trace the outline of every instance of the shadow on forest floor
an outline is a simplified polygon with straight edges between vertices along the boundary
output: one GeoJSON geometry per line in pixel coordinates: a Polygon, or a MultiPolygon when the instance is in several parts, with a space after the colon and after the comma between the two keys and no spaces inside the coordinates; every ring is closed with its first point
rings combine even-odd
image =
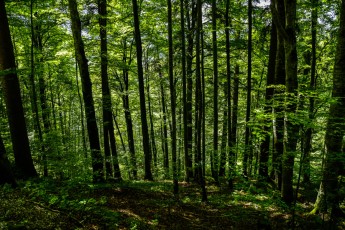
{"type": "MultiPolygon", "coordinates": [[[[226,188],[209,185],[207,189],[209,201],[205,203],[200,202],[199,187],[194,184],[180,183],[180,192],[178,200],[172,193],[172,186],[170,182],[124,182],[117,184],[101,184],[97,185],[81,183],[63,182],[46,180],[36,183],[28,183],[21,188],[13,190],[7,187],[0,189],[0,229],[291,229],[291,210],[279,199],[279,195],[273,189],[261,189],[253,188],[244,190],[245,186],[238,186],[232,194],[226,188]]],[[[325,222],[318,216],[308,214],[313,204],[301,198],[304,203],[298,203],[296,210],[295,229],[329,229],[329,223],[325,222]]],[[[344,224],[340,221],[337,228],[344,229],[344,224]]]]}

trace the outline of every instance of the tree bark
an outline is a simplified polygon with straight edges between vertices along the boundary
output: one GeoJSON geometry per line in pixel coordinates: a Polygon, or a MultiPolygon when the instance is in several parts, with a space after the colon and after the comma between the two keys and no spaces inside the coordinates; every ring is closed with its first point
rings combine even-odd
{"type": "MultiPolygon", "coordinates": [[[[316,45],[317,39],[317,27],[318,21],[317,23],[318,15],[318,0],[311,0],[312,6],[311,31],[312,37],[312,41],[311,62],[310,89],[313,93],[316,89],[316,55],[317,43],[316,45]]],[[[308,127],[305,134],[305,142],[303,162],[303,183],[306,184],[310,183],[310,156],[312,149],[312,138],[314,130],[312,127],[308,127]]],[[[314,94],[309,97],[309,110],[308,112],[309,120],[311,123],[314,119],[315,105],[315,99],[314,94]]]]}
{"type": "Polygon", "coordinates": [[[17,185],[15,178],[12,171],[10,163],[6,155],[6,152],[4,144],[0,133],[0,185],[6,184],[10,184],[12,187],[16,187],[17,185]]]}
{"type": "Polygon", "coordinates": [[[23,109],[19,82],[16,70],[15,60],[8,22],[6,12],[4,0],[0,0],[0,45],[0,57],[1,85],[6,105],[9,124],[16,166],[21,178],[26,179],[32,177],[37,177],[37,173],[34,167],[30,149],[23,109]]]}
{"type": "Polygon", "coordinates": [[[202,25],[202,0],[197,0],[197,16],[196,39],[196,100],[195,98],[196,104],[196,142],[196,147],[195,145],[196,153],[196,161],[197,165],[196,166],[198,179],[202,190],[202,201],[205,202],[207,201],[207,196],[204,176],[202,170],[201,144],[201,122],[203,114],[202,113],[202,107],[201,82],[201,63],[200,56],[201,58],[200,41],[202,25]]]}
{"type": "Polygon", "coordinates": [[[250,166],[251,162],[249,161],[250,157],[251,150],[250,141],[250,130],[249,125],[251,109],[251,90],[252,84],[251,80],[252,70],[252,0],[248,0],[248,55],[248,59],[247,86],[247,92],[246,113],[246,119],[245,140],[245,148],[243,158],[243,174],[246,178],[248,175],[248,169],[250,166]]]}
{"type": "Polygon", "coordinates": [[[290,204],[294,200],[293,191],[293,172],[294,160],[296,152],[297,143],[298,139],[299,127],[295,120],[295,115],[297,108],[297,92],[298,88],[297,69],[296,26],[296,0],[285,0],[285,10],[286,24],[285,29],[288,36],[284,41],[285,47],[285,53],[286,79],[287,101],[287,105],[286,110],[287,114],[286,129],[287,138],[283,138],[288,141],[285,144],[285,150],[283,155],[282,168],[282,197],[284,201],[290,204]]]}
{"type": "Polygon", "coordinates": [[[232,123],[229,149],[229,180],[228,182],[230,190],[232,190],[234,185],[233,186],[233,182],[234,176],[235,176],[237,155],[236,156],[237,151],[236,147],[237,141],[237,127],[238,111],[239,91],[239,80],[240,68],[238,64],[237,63],[235,67],[234,82],[233,103],[232,118],[231,123],[232,123]]]}
{"type": "Polygon", "coordinates": [[[114,175],[117,181],[122,179],[118,161],[118,156],[114,131],[114,126],[113,122],[111,94],[109,89],[108,68],[107,28],[107,0],[98,0],[99,25],[100,27],[100,38],[101,60],[101,69],[102,91],[102,100],[103,122],[104,148],[104,150],[106,161],[106,175],[108,178],[113,176],[112,173],[112,167],[114,167],[114,175]],[[111,161],[111,157],[113,158],[113,162],[111,161]]]}
{"type": "Polygon", "coordinates": [[[173,44],[172,11],[172,7],[171,0],[167,0],[168,12],[168,31],[169,53],[169,67],[168,65],[169,71],[169,84],[170,88],[171,108],[172,122],[171,135],[172,143],[171,141],[172,149],[172,162],[173,184],[173,191],[175,195],[178,194],[178,180],[177,163],[177,159],[176,136],[176,126],[177,128],[176,121],[176,94],[173,67],[174,69],[173,62],[174,55],[173,44]]]}
{"type": "Polygon", "coordinates": [[[216,180],[214,181],[218,181],[218,126],[218,61],[217,63],[218,58],[217,37],[217,5],[216,0],[212,0],[212,34],[213,56],[213,103],[213,116],[214,120],[213,127],[213,150],[211,154],[211,165],[212,177],[216,180]]]}
{"type": "Polygon", "coordinates": [[[82,83],[82,89],[85,108],[85,113],[90,146],[91,151],[93,174],[93,182],[99,182],[104,180],[103,159],[100,149],[100,146],[98,130],[95,113],[93,96],[92,93],[92,85],[89,73],[88,65],[88,61],[85,54],[84,45],[81,35],[81,24],[77,6],[76,0],[69,0],[69,9],[71,21],[72,32],[74,40],[74,44],[77,61],[79,66],[79,70],[82,83]]]}
{"type": "Polygon", "coordinates": [[[163,141],[162,145],[163,149],[163,165],[165,172],[165,177],[168,178],[169,178],[169,155],[168,140],[167,121],[166,105],[165,98],[164,87],[163,78],[161,70],[160,71],[159,75],[160,77],[161,98],[162,107],[163,119],[163,141]]]}
{"type": "Polygon", "coordinates": [[[138,76],[139,86],[140,104],[142,129],[143,141],[144,156],[145,174],[144,179],[149,180],[153,180],[151,169],[151,151],[150,147],[148,127],[147,122],[146,111],[144,78],[142,62],[142,46],[139,21],[139,13],[138,9],[137,0],[132,0],[134,21],[135,37],[137,53],[137,62],[138,76]]]}
{"type": "Polygon", "coordinates": [[[130,56],[128,62],[127,59],[127,40],[125,39],[124,38],[123,63],[126,67],[122,69],[122,73],[124,88],[122,87],[121,86],[122,96],[123,105],[125,116],[127,132],[128,144],[130,153],[131,171],[134,180],[138,179],[137,178],[137,167],[135,151],[134,138],[133,129],[133,125],[130,107],[129,102],[129,70],[127,66],[131,65],[132,59],[132,55],[131,57],[132,50],[132,46],[131,44],[130,51],[130,56]]]}
{"type": "Polygon", "coordinates": [[[181,28],[181,52],[182,74],[182,78],[183,96],[182,94],[183,100],[183,127],[184,133],[183,131],[184,154],[185,176],[185,181],[188,182],[192,176],[191,166],[190,153],[189,155],[190,150],[188,147],[188,125],[187,112],[188,114],[187,105],[187,86],[186,53],[186,44],[185,40],[186,36],[185,29],[185,12],[184,8],[185,6],[185,2],[184,0],[180,0],[180,12],[181,20],[180,18],[181,28]]]}
{"type": "Polygon", "coordinates": [[[265,181],[269,180],[268,169],[268,162],[270,150],[270,143],[271,135],[270,135],[272,128],[272,101],[274,93],[274,89],[273,87],[275,75],[275,66],[277,51],[277,33],[275,25],[273,21],[272,21],[270,41],[270,45],[269,58],[267,74],[266,83],[265,106],[264,111],[265,109],[265,116],[267,116],[267,119],[265,119],[265,124],[263,128],[264,134],[264,139],[260,146],[260,156],[259,175],[259,179],[265,181]]]}
{"type": "Polygon", "coordinates": [[[276,26],[277,32],[277,52],[275,68],[275,77],[274,100],[274,112],[276,123],[275,121],[274,146],[274,150],[272,156],[272,173],[277,185],[278,189],[281,190],[282,176],[282,159],[284,148],[284,106],[285,80],[285,61],[284,42],[284,38],[277,25],[284,22],[284,28],[285,26],[285,10],[284,1],[275,1],[272,5],[273,10],[278,11],[278,17],[274,17],[274,22],[276,26]]]}
{"type": "Polygon", "coordinates": [[[340,199],[338,179],[338,176],[344,174],[344,163],[345,155],[343,151],[343,139],[345,127],[344,123],[345,117],[345,93],[344,89],[345,85],[345,80],[344,76],[345,72],[345,0],[342,0],[340,11],[340,24],[338,36],[338,40],[335,58],[333,77],[333,84],[332,97],[335,101],[330,106],[325,138],[325,143],[327,151],[324,164],[323,175],[317,200],[313,212],[322,211],[323,206],[330,208],[331,216],[333,218],[344,215],[339,206],[340,199]]]}
{"type": "Polygon", "coordinates": [[[187,77],[186,82],[186,109],[187,115],[186,113],[187,127],[187,138],[186,142],[188,150],[188,156],[186,159],[186,168],[188,175],[187,179],[189,180],[193,175],[193,163],[192,158],[193,138],[192,107],[193,79],[192,77],[193,73],[192,64],[193,66],[193,61],[194,39],[194,35],[196,19],[196,13],[195,0],[185,1],[186,5],[187,12],[186,16],[188,32],[187,33],[187,40],[188,44],[187,49],[186,63],[187,67],[186,72],[187,77]],[[189,2],[190,2],[191,6],[189,8],[189,2]]]}

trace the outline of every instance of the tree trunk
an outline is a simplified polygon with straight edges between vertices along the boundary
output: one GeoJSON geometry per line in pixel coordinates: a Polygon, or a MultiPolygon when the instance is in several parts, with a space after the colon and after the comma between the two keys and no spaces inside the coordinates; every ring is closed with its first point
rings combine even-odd
{"type": "Polygon", "coordinates": [[[182,54],[181,52],[182,72],[182,78],[183,96],[182,94],[183,100],[183,128],[184,132],[183,133],[184,153],[185,175],[185,181],[188,182],[192,176],[191,166],[190,161],[191,163],[190,156],[190,150],[188,147],[188,125],[187,112],[188,114],[187,105],[187,81],[186,62],[186,58],[185,27],[185,17],[184,12],[185,2],[184,0],[180,0],[181,30],[181,46],[182,54]]]}
{"type": "Polygon", "coordinates": [[[168,12],[168,31],[169,53],[169,84],[170,88],[171,108],[172,122],[171,135],[172,143],[171,141],[172,149],[172,164],[173,182],[173,186],[174,186],[173,190],[175,195],[178,194],[178,180],[177,163],[177,159],[176,136],[176,126],[177,128],[176,121],[176,94],[173,67],[173,62],[174,54],[173,45],[172,12],[172,7],[171,0],[167,0],[168,12]]]}
{"type": "Polygon", "coordinates": [[[104,180],[103,159],[100,149],[99,135],[96,120],[92,90],[92,85],[89,73],[88,65],[85,53],[84,46],[81,35],[81,24],[78,11],[77,6],[76,0],[68,0],[71,21],[72,25],[71,24],[73,34],[75,51],[79,68],[82,84],[83,97],[84,101],[85,109],[85,113],[90,146],[91,151],[93,174],[93,182],[99,182],[104,180]]]}
{"type": "Polygon", "coordinates": [[[26,179],[32,177],[37,177],[37,173],[34,166],[30,150],[23,108],[18,77],[16,71],[15,59],[6,12],[4,0],[0,0],[0,44],[2,44],[0,47],[0,71],[3,71],[1,79],[1,84],[7,111],[9,124],[15,159],[16,167],[17,168],[21,178],[26,179]]]}
{"type": "Polygon", "coordinates": [[[217,59],[218,61],[217,46],[217,20],[216,22],[217,14],[217,5],[216,0],[212,0],[212,34],[213,56],[213,89],[214,87],[213,96],[213,101],[214,99],[213,108],[213,114],[214,118],[213,129],[213,150],[211,154],[211,165],[212,177],[216,180],[214,181],[218,181],[218,126],[218,64],[217,59]]]}
{"type": "Polygon", "coordinates": [[[169,178],[169,155],[168,140],[167,121],[166,107],[165,98],[164,88],[163,77],[161,71],[161,69],[159,74],[160,78],[161,96],[162,107],[163,119],[163,161],[163,165],[165,172],[165,178],[169,178]]]}
{"type": "Polygon", "coordinates": [[[274,83],[275,71],[275,66],[277,51],[277,33],[275,25],[273,21],[272,22],[270,44],[269,58],[267,74],[266,83],[265,106],[264,111],[265,109],[265,116],[268,116],[265,120],[265,124],[263,128],[264,134],[264,139],[260,146],[260,155],[259,176],[259,180],[266,181],[269,179],[268,170],[268,163],[270,148],[270,144],[272,125],[272,101],[274,93],[274,89],[272,87],[274,83]]]}
{"type": "MultiPolygon", "coordinates": [[[[318,0],[312,0],[312,10],[311,29],[312,39],[311,64],[310,89],[313,93],[316,89],[316,48],[317,36],[318,4],[318,0]]],[[[303,183],[306,184],[310,183],[310,156],[312,148],[312,141],[313,131],[314,131],[312,127],[308,127],[305,134],[305,142],[303,162],[303,183]]],[[[311,95],[309,99],[309,109],[308,113],[309,117],[309,122],[312,122],[314,120],[315,100],[314,95],[311,95]]]]}
{"type": "Polygon", "coordinates": [[[339,217],[338,216],[343,214],[339,206],[340,198],[338,180],[338,176],[344,174],[344,163],[345,155],[343,151],[343,139],[345,127],[344,123],[345,115],[345,93],[344,89],[345,85],[345,80],[344,76],[345,72],[345,0],[342,0],[340,11],[340,24],[338,36],[338,42],[335,57],[335,62],[333,76],[333,85],[332,98],[336,101],[331,104],[329,112],[329,116],[327,124],[325,139],[325,143],[327,150],[324,164],[323,175],[317,200],[313,212],[317,212],[321,210],[323,205],[331,209],[331,218],[339,217]]]}
{"type": "Polygon", "coordinates": [[[13,185],[12,186],[12,187],[16,187],[17,185],[15,178],[12,171],[10,163],[6,155],[6,152],[4,144],[0,133],[0,185],[7,184],[5,183],[13,185]]]}
{"type": "Polygon", "coordinates": [[[207,196],[204,176],[202,171],[201,142],[201,122],[203,114],[202,113],[202,107],[201,82],[201,63],[200,56],[201,58],[200,42],[202,23],[202,0],[197,0],[197,16],[196,39],[196,100],[195,98],[196,104],[196,138],[196,163],[197,175],[202,191],[202,201],[205,202],[207,201],[207,196]]]}
{"type": "MultiPolygon", "coordinates": [[[[219,175],[220,177],[224,177],[225,175],[226,155],[226,150],[228,131],[228,123],[228,113],[227,115],[228,109],[229,108],[225,107],[223,112],[222,131],[221,146],[220,153],[220,157],[219,162],[220,160],[219,167],[219,175]]],[[[227,99],[227,91],[228,93],[227,86],[225,87],[224,88],[224,94],[227,99]]]]}
{"type": "Polygon", "coordinates": [[[118,161],[118,156],[114,131],[114,127],[113,120],[111,95],[109,87],[108,70],[108,63],[107,40],[107,0],[98,0],[99,25],[100,27],[100,37],[101,59],[101,68],[102,90],[102,100],[103,122],[104,146],[106,161],[106,173],[107,177],[112,177],[112,167],[114,167],[114,175],[117,180],[122,180],[120,169],[118,161]],[[113,162],[111,161],[113,157],[113,162]]]}
{"type": "MultiPolygon", "coordinates": [[[[129,71],[127,66],[131,65],[132,59],[131,55],[130,54],[130,59],[127,63],[127,42],[125,38],[124,40],[123,60],[123,64],[126,66],[122,71],[124,88],[120,87],[122,88],[122,97],[123,105],[125,116],[128,142],[130,154],[131,169],[131,173],[135,181],[137,178],[137,168],[135,152],[134,138],[133,129],[133,124],[132,119],[129,102],[129,71]]],[[[131,44],[130,53],[132,53],[132,46],[131,44]]]]}
{"type": "Polygon", "coordinates": [[[236,147],[237,141],[237,125],[238,111],[239,91],[239,77],[240,71],[239,66],[237,63],[235,67],[234,82],[233,103],[232,118],[231,123],[232,123],[229,149],[229,182],[228,180],[230,190],[234,189],[233,188],[233,180],[235,175],[236,165],[236,155],[237,151],[236,147]]]}
{"type": "Polygon", "coordinates": [[[231,98],[231,65],[230,60],[231,62],[230,51],[230,18],[229,14],[230,10],[230,0],[226,0],[225,24],[226,44],[226,66],[227,84],[226,82],[227,88],[227,116],[228,114],[227,121],[227,132],[228,136],[227,139],[227,143],[229,175],[228,174],[229,187],[232,191],[233,187],[233,178],[235,167],[235,161],[234,152],[231,147],[233,147],[232,140],[233,136],[232,129],[232,122],[231,105],[232,107],[231,98]]]}
{"type": "Polygon", "coordinates": [[[285,30],[288,36],[285,39],[285,53],[286,79],[287,101],[288,103],[286,109],[287,114],[286,129],[287,138],[283,138],[288,141],[285,144],[285,150],[283,155],[282,168],[282,197],[284,201],[291,204],[294,198],[293,193],[293,176],[294,156],[295,158],[299,129],[299,125],[294,121],[297,108],[297,92],[298,88],[297,71],[296,27],[296,0],[285,0],[285,9],[286,25],[285,30]]]}
{"type": "Polygon", "coordinates": [[[144,78],[142,62],[142,46],[139,21],[139,14],[138,9],[137,0],[132,0],[133,10],[134,21],[135,37],[137,53],[137,64],[138,74],[139,88],[140,102],[141,118],[142,128],[143,142],[144,156],[145,174],[144,179],[149,180],[153,180],[151,169],[151,152],[149,139],[149,135],[147,121],[146,112],[145,93],[144,78]]]}
{"type": "Polygon", "coordinates": [[[247,92],[246,113],[246,119],[245,140],[245,148],[243,158],[243,174],[246,178],[248,175],[248,169],[250,166],[251,161],[250,163],[248,161],[250,157],[251,148],[250,143],[250,130],[249,125],[251,109],[251,89],[252,62],[252,0],[248,0],[248,59],[247,86],[247,92]]]}
{"type": "Polygon", "coordinates": [[[186,142],[188,150],[188,156],[186,159],[186,169],[188,174],[187,181],[193,176],[193,165],[192,156],[193,130],[192,115],[193,117],[192,110],[192,103],[193,83],[192,74],[193,76],[193,71],[192,67],[193,63],[194,35],[193,31],[195,30],[196,14],[195,0],[185,1],[186,5],[187,12],[186,16],[188,32],[187,33],[187,39],[188,43],[186,61],[187,66],[186,73],[187,77],[186,88],[186,109],[187,115],[186,113],[187,127],[187,138],[186,142]],[[191,7],[188,6],[190,1],[191,7]],[[192,14],[190,16],[190,9],[192,14]]]}
{"type": "Polygon", "coordinates": [[[278,12],[278,17],[273,19],[277,29],[277,52],[275,70],[275,80],[274,97],[275,103],[274,112],[276,123],[275,121],[274,145],[274,149],[272,157],[272,166],[274,178],[276,182],[277,186],[279,190],[281,189],[282,173],[282,159],[284,148],[284,106],[285,80],[285,63],[284,40],[283,35],[279,32],[278,25],[283,26],[279,23],[284,21],[284,29],[285,27],[285,9],[283,1],[279,1],[271,5],[273,9],[278,12]]]}
{"type": "MultiPolygon", "coordinates": [[[[82,94],[81,96],[80,90],[78,78],[78,68],[77,61],[75,67],[76,71],[76,82],[78,97],[79,102],[80,106],[80,113],[81,119],[80,117],[81,125],[82,131],[81,129],[82,135],[82,142],[83,150],[85,158],[86,160],[88,156],[88,151],[86,143],[85,125],[84,124],[84,107],[82,99],[82,94]]],[[[56,127],[56,122],[54,122],[55,124],[55,129],[56,127]]],[[[54,121],[56,120],[55,118],[54,121]]],[[[52,110],[54,111],[54,109],[52,110]]],[[[54,114],[54,112],[52,113],[54,114]]]]}
{"type": "MultiPolygon", "coordinates": [[[[157,151],[155,139],[155,135],[153,119],[153,113],[151,109],[151,105],[150,86],[150,81],[149,74],[147,74],[146,81],[147,98],[148,104],[148,109],[150,124],[150,144],[152,152],[154,164],[155,167],[157,167],[157,151]]],[[[149,64],[148,63],[148,55],[147,53],[146,60],[145,69],[148,73],[149,64]]]]}

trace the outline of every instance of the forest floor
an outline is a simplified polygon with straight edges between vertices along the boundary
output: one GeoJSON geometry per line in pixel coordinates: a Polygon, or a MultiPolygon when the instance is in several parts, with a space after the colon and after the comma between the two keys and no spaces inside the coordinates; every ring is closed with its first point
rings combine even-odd
{"type": "MultiPolygon", "coordinates": [[[[5,187],[0,188],[0,229],[182,229],[291,229],[292,211],[281,201],[277,192],[271,188],[259,189],[247,182],[239,181],[231,194],[226,187],[211,185],[207,186],[208,198],[208,203],[201,202],[200,188],[194,184],[180,183],[180,192],[178,198],[173,196],[171,181],[151,182],[145,181],[97,184],[93,184],[73,182],[60,182],[46,179],[36,182],[27,182],[16,189],[5,187]]],[[[345,220],[339,220],[337,224],[327,221],[327,217],[307,214],[312,210],[312,201],[308,199],[315,196],[315,194],[301,190],[295,210],[295,229],[345,229],[345,220]]]]}

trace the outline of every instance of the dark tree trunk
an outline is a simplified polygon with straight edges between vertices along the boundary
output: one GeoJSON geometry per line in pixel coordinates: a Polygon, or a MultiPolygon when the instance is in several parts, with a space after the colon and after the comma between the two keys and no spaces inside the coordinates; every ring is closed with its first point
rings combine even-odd
{"type": "Polygon", "coordinates": [[[181,46],[182,54],[181,52],[182,72],[182,78],[183,96],[182,94],[183,100],[183,127],[184,133],[183,131],[184,154],[185,176],[185,181],[189,182],[191,177],[192,177],[191,162],[190,155],[190,149],[188,146],[188,122],[187,115],[188,111],[187,100],[187,81],[186,58],[185,27],[185,13],[184,9],[185,5],[185,1],[184,0],[180,0],[180,4],[181,24],[181,39],[182,41],[181,46]]]}
{"type": "Polygon", "coordinates": [[[187,43],[188,41],[186,61],[187,66],[186,73],[187,77],[186,88],[186,106],[187,134],[187,138],[186,142],[188,150],[188,156],[186,159],[186,168],[188,175],[187,179],[189,180],[193,175],[193,165],[192,156],[193,130],[192,115],[193,117],[192,110],[192,104],[193,82],[192,76],[193,74],[193,68],[192,70],[193,61],[194,36],[195,25],[196,19],[196,13],[195,0],[190,1],[185,1],[186,5],[187,12],[186,16],[188,32],[187,33],[187,43]],[[192,5],[189,8],[189,2],[192,5]],[[191,10],[191,15],[189,14],[191,10]]]}
{"type": "Polygon", "coordinates": [[[285,59],[286,73],[286,82],[287,98],[288,104],[286,108],[287,114],[286,128],[287,138],[283,138],[287,140],[283,157],[282,166],[282,197],[284,201],[291,204],[294,198],[293,193],[293,178],[294,156],[295,158],[299,129],[299,125],[294,122],[295,116],[294,118],[297,108],[297,92],[298,88],[297,71],[296,27],[296,0],[285,0],[285,9],[286,25],[285,30],[288,36],[285,39],[285,53],[286,61],[285,59]]]}
{"type": "Polygon", "coordinates": [[[163,120],[163,144],[162,142],[163,150],[163,165],[165,172],[165,177],[168,178],[169,176],[169,155],[168,140],[167,121],[166,107],[165,98],[164,88],[163,77],[160,69],[159,77],[160,75],[160,79],[161,97],[162,106],[163,120]]]}
{"type": "Polygon", "coordinates": [[[15,178],[13,174],[9,160],[7,159],[5,147],[2,138],[0,134],[0,185],[6,184],[10,184],[13,186],[11,187],[16,187],[17,185],[15,178]]]}
{"type": "Polygon", "coordinates": [[[68,0],[71,20],[72,26],[71,24],[73,34],[75,51],[80,73],[82,84],[83,97],[84,101],[87,126],[88,133],[91,152],[93,173],[93,178],[94,182],[99,182],[104,180],[103,159],[100,149],[99,135],[96,120],[92,90],[92,85],[89,73],[88,65],[88,61],[85,54],[84,45],[81,35],[81,24],[78,11],[77,6],[76,0],[68,0]]]}
{"type": "Polygon", "coordinates": [[[211,165],[212,177],[216,180],[214,181],[218,181],[218,126],[218,64],[217,59],[218,61],[218,55],[217,50],[218,52],[217,43],[217,20],[216,22],[217,14],[217,5],[216,0],[212,0],[212,34],[213,56],[213,89],[214,87],[213,96],[214,103],[213,106],[213,114],[214,118],[213,129],[213,150],[211,154],[211,165]]]}
{"type": "MultiPolygon", "coordinates": [[[[137,180],[137,168],[135,152],[134,138],[133,129],[133,124],[132,119],[129,102],[129,76],[128,67],[125,67],[122,72],[124,88],[122,87],[121,86],[123,106],[124,110],[126,123],[127,133],[128,142],[130,154],[131,169],[131,173],[133,177],[133,179],[137,180]]],[[[126,66],[131,64],[132,60],[131,54],[130,59],[127,63],[127,42],[125,38],[124,41],[123,60],[123,64],[126,66]]],[[[130,53],[132,52],[132,44],[130,48],[130,53]]]]}
{"type": "MultiPolygon", "coordinates": [[[[80,117],[81,125],[82,131],[81,129],[82,135],[82,140],[83,150],[85,158],[86,160],[88,156],[88,152],[86,142],[85,126],[84,123],[84,107],[82,99],[82,94],[81,96],[80,90],[78,78],[78,66],[77,61],[75,67],[76,71],[76,81],[78,97],[79,102],[80,106],[80,112],[81,118],[80,117]]],[[[55,124],[55,129],[56,127],[56,122],[54,122],[55,124]]],[[[54,109],[52,110],[54,111],[54,109]]],[[[54,114],[54,112],[52,113],[54,114]]],[[[56,120],[55,118],[54,120],[56,120]]]]}
{"type": "Polygon", "coordinates": [[[251,88],[252,82],[251,84],[252,66],[252,0],[248,0],[248,61],[247,86],[247,92],[246,113],[246,119],[245,140],[245,148],[243,158],[243,174],[246,178],[248,175],[248,169],[250,166],[251,161],[250,163],[248,161],[250,157],[251,150],[250,141],[250,130],[249,125],[251,109],[251,88]]]}
{"type": "Polygon", "coordinates": [[[171,131],[171,135],[172,143],[171,141],[172,149],[172,166],[174,193],[175,195],[178,194],[178,183],[177,160],[176,137],[176,126],[177,128],[176,121],[176,94],[173,67],[173,61],[174,55],[173,44],[172,11],[172,7],[171,0],[167,0],[168,12],[168,30],[169,52],[169,82],[170,90],[171,106],[172,124],[171,131]]]}
{"type": "MultiPolygon", "coordinates": [[[[205,134],[206,126],[206,122],[205,103],[205,57],[204,44],[205,46],[204,37],[204,32],[202,32],[200,36],[201,48],[201,94],[202,100],[201,98],[202,104],[202,113],[203,115],[201,121],[202,126],[201,129],[201,140],[202,150],[201,148],[202,172],[204,176],[206,172],[206,132],[205,134]]],[[[203,31],[203,29],[200,30],[203,31]]]]}
{"type": "Polygon", "coordinates": [[[142,128],[143,142],[144,156],[145,174],[144,179],[149,180],[153,180],[151,169],[151,151],[150,147],[148,127],[147,123],[145,99],[145,90],[143,69],[142,62],[142,46],[139,21],[139,13],[138,9],[137,0],[132,0],[133,10],[134,21],[135,37],[137,53],[137,64],[138,74],[139,88],[140,102],[141,118],[142,128]]]}
{"type": "Polygon", "coordinates": [[[16,71],[15,59],[6,12],[4,0],[0,0],[0,44],[2,44],[0,47],[0,71],[6,70],[2,73],[1,81],[1,85],[7,110],[9,124],[15,159],[16,167],[21,178],[26,179],[32,177],[37,177],[37,173],[34,166],[30,150],[22,102],[19,82],[16,71]]]}
{"type": "Polygon", "coordinates": [[[269,178],[268,171],[268,162],[270,150],[270,144],[272,125],[272,99],[274,94],[274,90],[272,87],[274,83],[275,73],[275,69],[277,50],[277,33],[275,25],[272,20],[271,34],[270,39],[270,45],[269,58],[267,74],[266,83],[265,106],[264,110],[267,117],[265,120],[265,124],[263,128],[264,134],[264,139],[260,146],[260,156],[259,175],[259,179],[266,182],[269,178]]]}
{"type": "MultiPolygon", "coordinates": [[[[318,0],[312,0],[312,10],[311,29],[312,39],[311,64],[310,89],[312,92],[316,90],[316,54],[317,30],[318,8],[318,0]]],[[[303,183],[306,184],[310,183],[310,156],[312,148],[312,137],[314,131],[312,127],[308,127],[305,134],[305,142],[303,162],[303,183]]],[[[315,99],[313,94],[309,99],[309,109],[308,113],[310,122],[314,121],[315,103],[315,99]]]]}
{"type": "MultiPolygon", "coordinates": [[[[219,161],[220,159],[219,168],[219,175],[220,177],[224,177],[225,175],[226,155],[226,150],[228,131],[228,119],[228,109],[226,106],[223,111],[222,131],[221,146],[220,152],[220,156],[219,161]]],[[[224,94],[227,99],[227,91],[228,93],[227,87],[224,87],[224,94]]]]}
{"type": "Polygon", "coordinates": [[[228,184],[229,182],[229,187],[232,191],[233,187],[233,179],[235,174],[237,157],[236,155],[237,151],[236,147],[237,141],[237,127],[238,111],[239,91],[239,80],[240,68],[238,64],[235,67],[234,82],[233,103],[232,118],[231,123],[232,123],[229,149],[229,155],[230,153],[229,160],[229,179],[228,184]]]}
{"type": "Polygon", "coordinates": [[[35,63],[34,53],[34,47],[39,54],[41,56],[43,50],[41,30],[40,25],[34,25],[33,18],[33,0],[30,0],[30,13],[31,35],[31,52],[30,56],[31,66],[30,82],[31,88],[31,102],[33,110],[33,114],[35,125],[35,130],[38,134],[38,138],[41,146],[43,167],[43,175],[48,177],[48,169],[47,154],[48,152],[47,141],[43,139],[43,132],[46,134],[48,133],[50,128],[49,119],[45,94],[45,82],[43,76],[42,66],[41,66],[43,62],[42,57],[37,58],[39,62],[35,63]],[[37,64],[38,68],[37,74],[39,78],[39,95],[41,103],[42,116],[44,127],[44,131],[42,131],[40,121],[38,108],[36,91],[35,78],[35,68],[37,64]]]}
{"type": "Polygon", "coordinates": [[[119,168],[115,137],[114,132],[114,128],[112,116],[112,104],[110,91],[109,87],[108,72],[108,63],[107,40],[107,4],[106,0],[98,0],[99,25],[100,27],[100,38],[101,60],[101,69],[102,91],[102,101],[103,123],[103,130],[104,152],[105,156],[106,176],[107,179],[113,177],[112,168],[114,165],[114,175],[116,179],[121,179],[121,173],[119,168]],[[112,166],[112,156],[114,161],[112,166]]]}
{"type": "Polygon", "coordinates": [[[230,60],[231,62],[230,51],[230,14],[229,16],[230,8],[230,0],[226,0],[225,30],[226,38],[226,62],[227,88],[227,116],[228,114],[227,121],[227,135],[228,133],[227,142],[228,152],[229,176],[228,174],[229,187],[232,191],[233,187],[233,179],[235,167],[235,157],[233,149],[234,145],[232,142],[233,138],[232,127],[233,123],[232,119],[233,117],[231,114],[231,109],[232,105],[231,100],[231,65],[230,60]]]}
{"type": "Polygon", "coordinates": [[[329,116],[327,124],[325,139],[325,144],[327,149],[326,158],[324,164],[323,175],[317,200],[313,212],[323,211],[322,208],[328,207],[331,211],[331,217],[334,218],[344,215],[339,206],[339,202],[341,201],[339,191],[338,177],[344,173],[344,163],[343,140],[345,127],[344,123],[345,117],[345,80],[344,76],[345,72],[345,0],[343,0],[341,4],[340,13],[340,24],[338,36],[338,42],[335,56],[335,60],[333,76],[333,83],[332,98],[336,101],[331,104],[329,112],[329,116]]]}
{"type": "Polygon", "coordinates": [[[202,0],[197,0],[197,16],[196,39],[196,100],[195,98],[196,104],[196,138],[196,147],[195,145],[196,153],[196,163],[197,175],[202,191],[202,201],[205,202],[207,201],[207,196],[204,176],[202,171],[201,142],[201,124],[203,114],[202,113],[202,107],[201,82],[201,61],[200,59],[201,55],[200,42],[202,23],[202,0]]]}
{"type": "MultiPolygon", "coordinates": [[[[150,81],[149,74],[147,74],[146,81],[147,99],[148,105],[148,109],[150,124],[150,145],[151,147],[154,164],[155,167],[157,167],[157,151],[155,138],[155,134],[153,118],[153,112],[151,108],[151,104],[150,87],[150,81]]],[[[146,60],[145,69],[148,73],[149,64],[148,63],[148,55],[147,53],[146,60]]]]}
{"type": "Polygon", "coordinates": [[[278,18],[274,17],[274,22],[276,26],[277,30],[277,51],[275,71],[275,81],[274,98],[276,105],[274,108],[275,117],[276,121],[275,124],[274,145],[274,149],[272,157],[272,166],[274,178],[277,184],[278,189],[281,190],[282,176],[282,159],[284,148],[284,141],[283,143],[284,135],[284,106],[285,80],[285,63],[284,40],[282,33],[278,33],[278,27],[281,26],[280,22],[285,24],[285,15],[284,2],[279,0],[276,4],[272,4],[272,8],[278,13],[277,17],[278,18]]]}
{"type": "Polygon", "coordinates": [[[35,50],[34,52],[35,44],[35,33],[33,19],[33,0],[31,0],[30,3],[30,27],[31,37],[30,58],[30,64],[31,70],[29,78],[30,82],[30,86],[31,106],[34,125],[34,131],[39,135],[37,135],[40,147],[41,147],[41,157],[43,164],[43,174],[44,176],[48,176],[47,164],[46,153],[44,144],[43,135],[40,122],[38,107],[37,101],[37,97],[35,81],[35,63],[34,56],[35,50]]]}

